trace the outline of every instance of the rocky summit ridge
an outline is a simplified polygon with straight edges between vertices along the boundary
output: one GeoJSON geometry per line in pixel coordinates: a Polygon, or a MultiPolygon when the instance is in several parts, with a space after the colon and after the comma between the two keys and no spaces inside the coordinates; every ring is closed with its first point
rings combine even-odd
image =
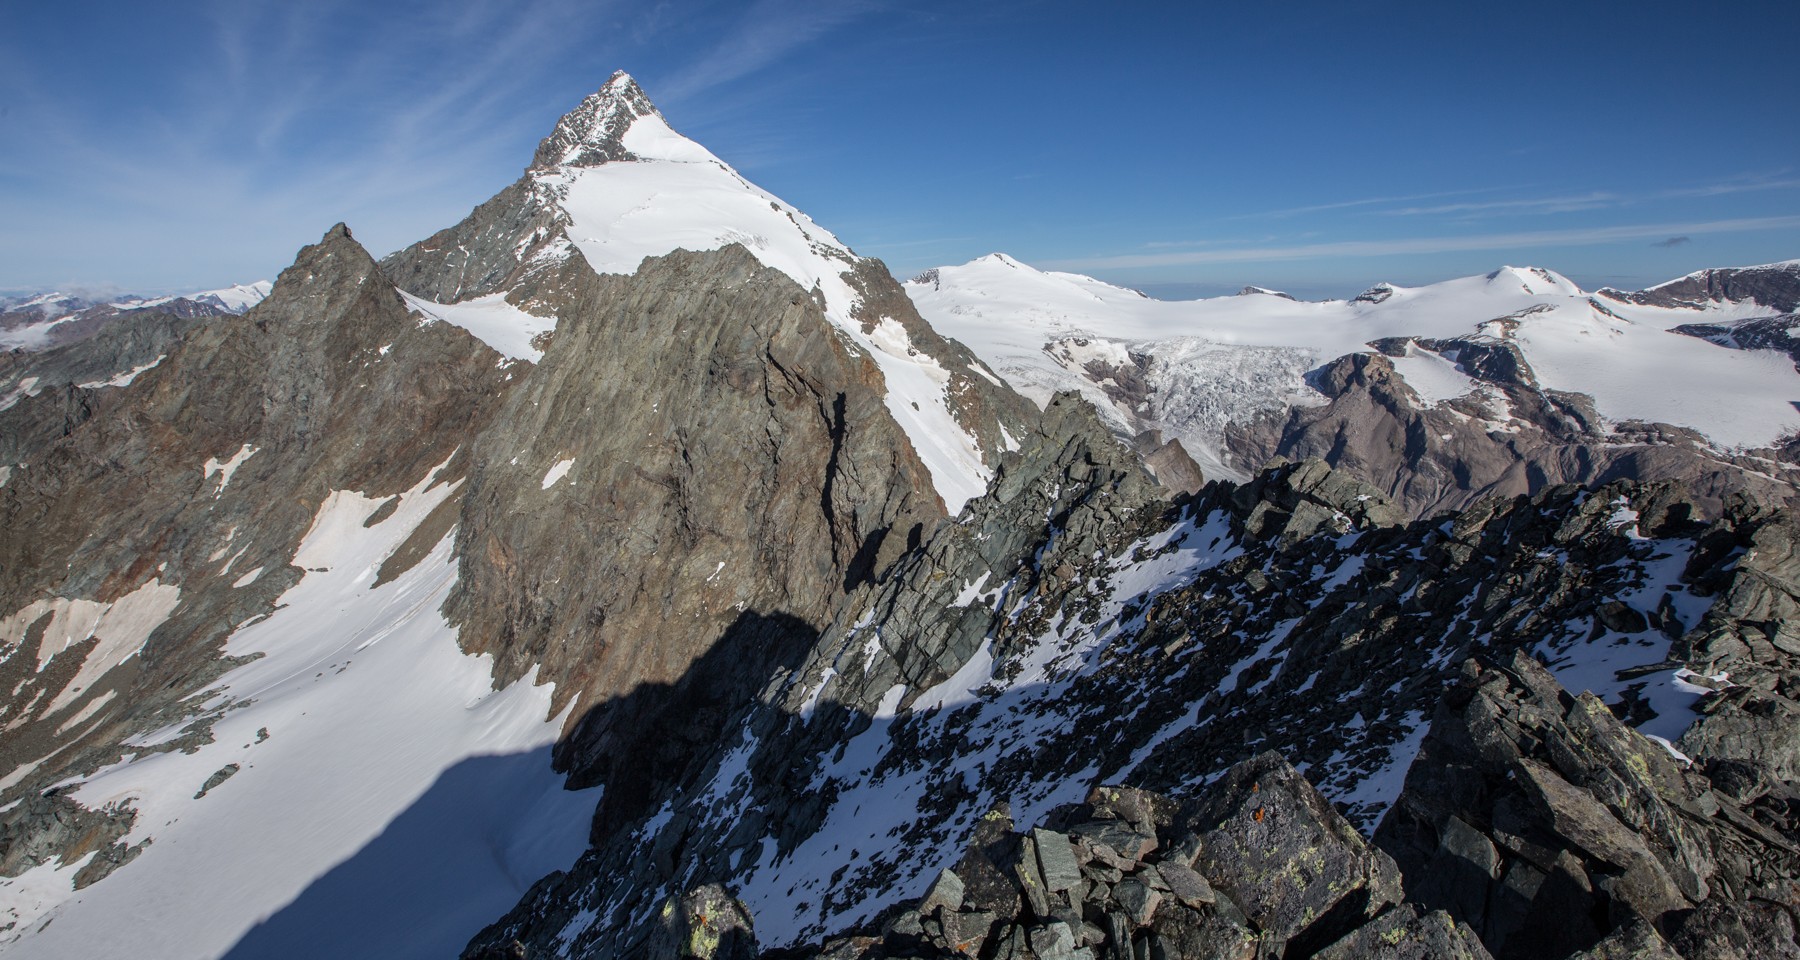
{"type": "Polygon", "coordinates": [[[561,118],[552,133],[541,142],[533,158],[531,169],[546,169],[561,166],[589,166],[601,163],[634,159],[623,141],[634,121],[642,117],[653,116],[660,119],[662,115],[634,79],[623,71],[617,71],[600,90],[590,95],[577,107],[561,118]]]}
{"type": "MultiPolygon", "coordinates": [[[[455,225],[378,262],[341,223],[307,248],[245,315],[119,321],[0,373],[0,947],[17,957],[370,955],[532,958],[1545,958],[1800,957],[1800,534],[1775,457],[1667,439],[1667,425],[1639,424],[1636,454],[1586,398],[1551,388],[1507,332],[1541,314],[1494,318],[1488,335],[1398,335],[1335,358],[1267,350],[1239,371],[1297,370],[1328,402],[1267,415],[1232,441],[1263,458],[1236,477],[1206,476],[1159,414],[1172,355],[1071,331],[1038,357],[1079,382],[1026,376],[933,329],[913,298],[960,283],[953,268],[907,287],[672,129],[634,80],[621,72],[560,121],[520,178],[455,225]],[[1454,370],[1488,393],[1427,403],[1420,370],[1454,370]]],[[[1701,321],[1734,325],[1780,278],[1715,275],[1655,290],[1701,321]]],[[[1579,321],[1631,336],[1625,318],[1546,270],[1475,277],[1481,296],[1558,297],[1579,321]]],[[[1718,326],[1694,349],[1757,350],[1750,327],[1718,326]]],[[[1306,308],[1259,288],[1235,299],[1262,311],[1306,308]]],[[[1397,309],[1418,292],[1390,286],[1355,310],[1397,309]]],[[[1023,264],[996,256],[984,268],[1037,281],[1023,264]]]]}

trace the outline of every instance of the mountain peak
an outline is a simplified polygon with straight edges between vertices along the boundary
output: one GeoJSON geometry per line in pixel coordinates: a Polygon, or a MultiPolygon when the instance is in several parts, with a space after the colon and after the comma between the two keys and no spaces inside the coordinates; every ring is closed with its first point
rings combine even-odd
{"type": "Polygon", "coordinates": [[[593,166],[613,161],[635,159],[634,153],[624,144],[625,135],[640,118],[655,117],[661,121],[661,114],[634,79],[623,70],[615,72],[602,88],[585,98],[579,105],[561,118],[552,133],[539,144],[532,165],[533,170],[561,166],[593,166]]]}

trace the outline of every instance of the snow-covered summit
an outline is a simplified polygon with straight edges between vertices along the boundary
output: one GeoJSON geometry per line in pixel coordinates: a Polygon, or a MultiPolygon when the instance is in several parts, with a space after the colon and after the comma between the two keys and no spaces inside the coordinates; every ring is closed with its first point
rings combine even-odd
{"type": "Polygon", "coordinates": [[[1528,266],[1524,267],[1505,266],[1485,276],[1490,283],[1505,285],[1516,284],[1528,294],[1584,296],[1585,292],[1575,283],[1557,272],[1543,268],[1528,266]]]}
{"type": "Polygon", "coordinates": [[[886,406],[930,471],[936,491],[951,512],[984,491],[992,471],[983,452],[991,434],[966,425],[957,412],[972,406],[953,402],[950,395],[973,378],[999,383],[956,357],[911,315],[891,316],[868,305],[900,299],[867,289],[874,269],[799,209],[758,187],[701,145],[675,131],[631,75],[619,71],[560,120],[538,147],[533,163],[499,206],[394,255],[385,264],[419,311],[454,323],[473,315],[451,307],[479,303],[494,309],[482,314],[481,334],[526,343],[544,327],[523,322],[501,302],[530,277],[578,255],[598,274],[635,275],[645,259],[683,250],[704,252],[739,244],[764,265],[786,274],[823,306],[826,317],[856,349],[876,361],[886,384],[886,406]],[[510,316],[517,329],[500,330],[510,316]]]}
{"type": "Polygon", "coordinates": [[[704,162],[714,158],[696,144],[675,133],[636,81],[624,71],[615,72],[606,84],[561,118],[552,133],[539,144],[531,169],[542,170],[558,167],[586,167],[624,160],[669,160],[704,162]]]}

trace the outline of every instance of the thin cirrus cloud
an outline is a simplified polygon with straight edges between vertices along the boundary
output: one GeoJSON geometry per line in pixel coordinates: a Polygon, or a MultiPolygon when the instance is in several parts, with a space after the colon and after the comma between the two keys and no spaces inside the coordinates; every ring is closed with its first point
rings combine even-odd
{"type": "Polygon", "coordinates": [[[1149,254],[1142,253],[1049,261],[1042,265],[1050,269],[1081,270],[1123,269],[1221,263],[1265,262],[1348,257],[1367,257],[1604,244],[1649,238],[1800,228],[1800,215],[1672,224],[1668,223],[1449,237],[1429,237],[1347,241],[1281,246],[1243,247],[1149,254]]]}
{"type": "MultiPolygon", "coordinates": [[[[1270,218],[1276,219],[1368,207],[1496,192],[1506,188],[1496,187],[1486,187],[1395,196],[1375,197],[1269,210],[1233,215],[1221,219],[1232,220],[1270,218]]],[[[1180,245],[1177,242],[1150,245],[1180,245]]]]}
{"type": "MultiPolygon", "coordinates": [[[[1417,201],[1467,197],[1523,188],[1517,186],[1475,188],[1405,195],[1372,197],[1238,214],[1220,218],[1224,221],[1259,219],[1280,219],[1338,212],[1400,217],[1443,216],[1470,219],[1516,215],[1551,214],[1592,211],[1654,201],[1712,197],[1800,187],[1800,179],[1774,175],[1737,177],[1698,186],[1672,188],[1636,196],[1601,190],[1512,199],[1459,201],[1453,203],[1421,204],[1417,201]]],[[[1211,241],[1161,241],[1144,244],[1150,248],[1188,246],[1211,241]]]]}
{"type": "Polygon", "coordinates": [[[1584,194],[1538,198],[1416,206],[1380,211],[1384,214],[1396,216],[1497,214],[1512,213],[1553,213],[1587,211],[1615,205],[1623,200],[1617,194],[1604,192],[1592,192],[1584,194]]]}
{"type": "Polygon", "coordinates": [[[750,75],[780,61],[828,33],[878,10],[877,4],[855,0],[825,4],[801,0],[760,0],[750,5],[726,35],[707,52],[690,59],[660,85],[659,97],[669,102],[678,102],[750,75]]]}
{"type": "Polygon", "coordinates": [[[1649,202],[1690,198],[1703,198],[1800,187],[1800,179],[1784,178],[1735,178],[1719,182],[1691,187],[1672,188],[1639,195],[1624,195],[1608,191],[1592,191],[1587,193],[1546,197],[1405,207],[1377,212],[1394,216],[1445,215],[1473,218],[1519,214],[1549,214],[1590,211],[1649,202]]]}

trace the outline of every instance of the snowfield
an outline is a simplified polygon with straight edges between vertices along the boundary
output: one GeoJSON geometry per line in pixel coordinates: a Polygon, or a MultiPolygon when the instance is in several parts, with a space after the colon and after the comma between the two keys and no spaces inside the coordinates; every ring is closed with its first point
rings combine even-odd
{"type": "MultiPolygon", "coordinates": [[[[1220,441],[1225,420],[1244,411],[1323,401],[1304,381],[1304,372],[1345,354],[1372,351],[1369,342],[1394,336],[1438,339],[1479,335],[1517,343],[1545,388],[1590,394],[1606,419],[1659,421],[1695,429],[1722,447],[1759,448],[1800,430],[1800,375],[1787,355],[1771,351],[1731,350],[1671,331],[1678,324],[1741,319],[1773,312],[1752,302],[1716,305],[1703,311],[1640,306],[1594,297],[1555,272],[1522,266],[1415,288],[1381,284],[1357,299],[1308,302],[1257,291],[1195,301],[1162,301],[1076,274],[1039,271],[1001,253],[928,272],[905,286],[923,315],[940,333],[963,342],[1021,392],[1042,403],[1057,389],[1078,389],[1123,423],[1124,415],[1076,366],[1058,360],[1046,344],[1086,337],[1152,358],[1150,379],[1158,388],[1164,429],[1181,438],[1203,465],[1221,462],[1220,441]],[[1215,398],[1195,398],[1188,387],[1209,389],[1215,398]]],[[[1459,396],[1473,388],[1466,375],[1440,359],[1416,355],[1397,363],[1402,375],[1429,403],[1459,396]]]]}
{"type": "MultiPolygon", "coordinates": [[[[202,697],[222,712],[209,743],[193,753],[165,752],[130,758],[74,785],[72,796],[85,806],[130,805],[139,815],[126,844],[148,842],[137,859],[90,887],[73,892],[70,880],[92,855],[70,865],[51,862],[0,884],[0,922],[17,921],[3,951],[21,958],[158,958],[370,956],[452,957],[481,926],[510,907],[540,875],[568,866],[584,847],[596,793],[565,791],[547,756],[563,719],[548,717],[551,689],[524,681],[493,691],[488,658],[465,656],[438,610],[457,574],[449,534],[411,572],[372,590],[377,568],[457,485],[428,480],[405,494],[395,514],[368,529],[362,523],[382,503],[346,490],[330,494],[292,563],[308,570],[269,617],[242,625],[228,642],[228,654],[262,656],[228,674],[202,697]],[[210,778],[229,769],[233,774],[197,797],[210,778]]],[[[137,739],[144,746],[175,737],[173,728],[137,739]]]]}

